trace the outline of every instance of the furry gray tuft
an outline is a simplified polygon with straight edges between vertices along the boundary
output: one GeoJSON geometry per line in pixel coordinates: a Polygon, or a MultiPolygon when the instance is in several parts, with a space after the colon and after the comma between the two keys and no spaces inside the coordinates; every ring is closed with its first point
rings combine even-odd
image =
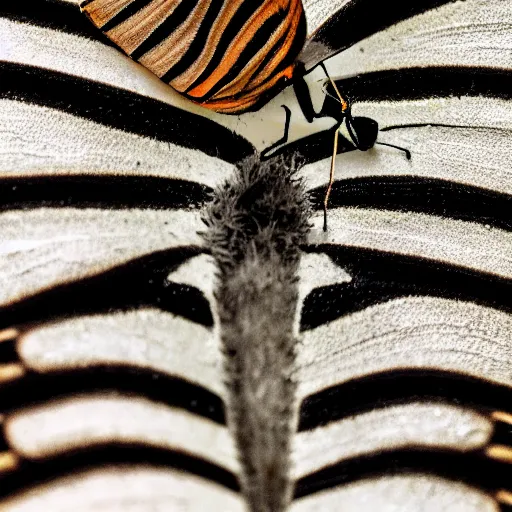
{"type": "Polygon", "coordinates": [[[243,161],[234,180],[222,186],[207,211],[205,221],[209,229],[204,236],[219,268],[216,298],[229,400],[228,407],[228,424],[235,438],[242,467],[241,486],[251,512],[280,512],[287,509],[292,497],[293,485],[289,478],[291,443],[297,424],[296,384],[292,377],[296,353],[296,318],[298,299],[297,275],[301,244],[305,242],[309,226],[310,209],[302,183],[294,177],[299,165],[296,159],[277,158],[263,163],[255,157],[243,161]]]}

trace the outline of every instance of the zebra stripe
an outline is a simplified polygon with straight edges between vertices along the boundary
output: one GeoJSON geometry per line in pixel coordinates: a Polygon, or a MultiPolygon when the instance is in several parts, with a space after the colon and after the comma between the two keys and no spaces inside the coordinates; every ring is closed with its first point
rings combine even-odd
{"type": "Polygon", "coordinates": [[[301,0],[268,0],[257,2],[246,0],[131,0],[93,0],[82,4],[82,10],[97,27],[120,48],[186,97],[210,109],[226,113],[238,113],[258,106],[268,99],[269,91],[275,92],[285,81],[293,76],[295,61],[304,44],[306,33],[306,23],[301,0]]]}

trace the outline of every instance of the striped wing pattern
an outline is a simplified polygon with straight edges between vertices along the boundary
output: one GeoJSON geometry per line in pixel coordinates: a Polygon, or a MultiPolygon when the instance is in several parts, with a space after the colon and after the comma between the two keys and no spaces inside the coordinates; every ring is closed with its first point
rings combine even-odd
{"type": "Polygon", "coordinates": [[[188,98],[207,108],[224,113],[238,113],[256,107],[268,97],[268,92],[292,77],[295,60],[305,42],[305,19],[301,0],[198,0],[88,0],[82,4],[82,9],[94,24],[124,52],[188,98]]]}
{"type": "MultiPolygon", "coordinates": [[[[232,131],[234,117],[210,114],[212,121],[107,44],[73,3],[54,0],[21,0],[0,5],[0,272],[3,277],[0,292],[0,508],[9,512],[32,512],[80,509],[106,512],[168,510],[235,512],[246,510],[240,487],[243,471],[235,433],[226,423],[234,405],[226,385],[219,325],[216,267],[198,232],[206,229],[200,218],[214,190],[237,172],[233,164],[254,151],[250,142],[232,131]],[[215,130],[217,141],[198,135],[215,130]]],[[[331,135],[302,139],[297,149],[308,159],[301,173],[313,205],[313,230],[301,248],[296,305],[291,314],[299,339],[294,367],[298,424],[290,444],[289,478],[295,483],[291,512],[371,511],[508,512],[512,509],[511,246],[512,63],[509,50],[512,6],[501,0],[419,0],[412,5],[377,0],[305,1],[304,6],[319,20],[334,20],[308,42],[309,55],[344,50],[326,63],[331,74],[353,101],[354,113],[379,120],[381,140],[411,149],[411,163],[389,147],[338,155],[328,236],[321,233],[321,203],[328,176],[331,135]],[[342,15],[329,9],[342,6],[342,15]]],[[[250,134],[250,113],[238,123],[250,134]]],[[[260,113],[263,118],[273,113],[269,104],[260,113]]],[[[243,203],[254,203],[254,188],[243,203]]]]}

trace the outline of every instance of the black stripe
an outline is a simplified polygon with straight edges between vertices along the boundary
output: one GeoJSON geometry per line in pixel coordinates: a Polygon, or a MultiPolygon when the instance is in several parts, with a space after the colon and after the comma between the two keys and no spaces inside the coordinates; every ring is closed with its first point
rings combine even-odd
{"type": "MultiPolygon", "coordinates": [[[[431,67],[429,68],[408,68],[375,72],[360,75],[344,80],[336,81],[337,86],[343,94],[353,101],[387,101],[414,100],[427,98],[468,96],[472,97],[481,96],[512,100],[512,72],[508,70],[489,68],[471,67],[465,68],[443,67],[431,67]]],[[[332,116],[334,112],[339,113],[339,102],[327,96],[321,113],[332,116]]],[[[335,93],[329,83],[328,88],[330,94],[334,97],[335,93]]]]}
{"type": "MultiPolygon", "coordinates": [[[[306,21],[303,11],[298,26],[298,27],[292,42],[287,53],[269,76],[259,87],[273,79],[274,76],[287,67],[295,62],[297,56],[303,47],[306,36],[306,21]]],[[[250,82],[258,78],[259,74],[263,72],[270,61],[281,48],[289,34],[285,33],[271,49],[267,54],[251,77],[248,85],[250,86],[250,82]]],[[[281,88],[279,86],[280,82],[277,82],[270,91],[266,91],[262,94],[261,101],[266,103],[269,99],[277,94],[281,88]]],[[[241,92],[238,96],[243,96],[245,92],[241,92]]],[[[236,98],[237,94],[232,97],[236,98]]]]}
{"type": "Polygon", "coordinates": [[[107,32],[130,18],[138,13],[142,9],[148,5],[152,0],[134,0],[125,7],[112,18],[108,21],[101,27],[99,27],[103,32],[107,32]]]}
{"type": "Polygon", "coordinates": [[[378,476],[386,476],[404,474],[426,473],[457,481],[488,491],[493,492],[499,489],[511,489],[512,473],[512,465],[492,460],[477,452],[464,453],[453,450],[429,449],[403,449],[383,452],[344,460],[300,479],[297,483],[294,497],[298,498],[348,483],[378,476]]]}
{"type": "Polygon", "coordinates": [[[300,407],[299,431],[310,430],[360,414],[395,405],[405,404],[417,401],[450,404],[459,407],[472,409],[485,415],[490,411],[497,410],[512,412],[512,390],[509,386],[454,372],[426,369],[406,369],[380,372],[357,378],[327,388],[305,398],[300,407]]]}
{"type": "Polygon", "coordinates": [[[13,338],[7,341],[2,341],[0,344],[0,364],[13,363],[19,363],[20,359],[18,355],[15,343],[16,343],[15,336],[13,338]]]}
{"type": "MultiPolygon", "coordinates": [[[[275,55],[282,46],[287,37],[286,32],[277,42],[267,53],[264,58],[256,69],[253,73],[248,84],[250,87],[250,82],[258,78],[261,72],[264,71],[270,61],[275,55]]],[[[274,76],[278,73],[278,69],[281,69],[282,61],[276,68],[272,74],[266,79],[264,83],[268,82],[274,76]]]]}
{"type": "Polygon", "coordinates": [[[323,60],[351,46],[359,41],[394,24],[440,6],[457,1],[455,0],[417,0],[410,2],[399,0],[389,0],[385,2],[378,0],[353,0],[348,2],[322,25],[316,31],[308,42],[317,50],[312,52],[312,60],[307,60],[306,64],[309,68],[323,60]],[[326,50],[319,55],[318,51],[319,44],[325,45],[326,50]]]}
{"type": "MultiPolygon", "coordinates": [[[[492,444],[508,445],[512,448],[512,424],[496,420],[494,420],[494,431],[492,436],[491,443],[492,444]]],[[[512,400],[512,396],[509,401],[509,405],[512,400]]]]}
{"type": "Polygon", "coordinates": [[[289,49],[289,50],[279,66],[276,69],[276,73],[277,73],[296,61],[297,58],[304,46],[305,42],[307,38],[307,23],[304,11],[303,10],[300,19],[292,44],[289,49]]]}
{"type": "MultiPolygon", "coordinates": [[[[489,225],[498,228],[512,231],[512,196],[490,190],[440,179],[405,176],[374,176],[376,177],[355,178],[336,181],[333,186],[329,207],[350,207],[371,208],[396,211],[422,213],[489,225]]],[[[316,210],[322,209],[326,186],[322,186],[310,191],[310,197],[316,210]]]]}
{"type": "Polygon", "coordinates": [[[209,155],[234,163],[254,152],[253,146],[244,138],[212,121],[153,99],[107,85],[40,68],[9,63],[0,63],[0,98],[22,101],[56,109],[115,128],[194,149],[199,149],[209,155]],[[215,134],[214,138],[203,134],[215,134]]]}
{"type": "Polygon", "coordinates": [[[20,409],[60,398],[66,398],[82,394],[110,392],[139,396],[174,407],[185,410],[193,414],[223,425],[225,421],[224,405],[220,397],[205,387],[190,382],[179,376],[172,377],[164,373],[132,365],[107,364],[99,366],[91,366],[87,368],[74,368],[70,370],[41,373],[27,373],[23,378],[3,384],[0,390],[0,409],[4,415],[20,409]]]}
{"type": "Polygon", "coordinates": [[[118,311],[128,311],[145,307],[153,307],[182,317],[206,327],[214,325],[209,303],[199,289],[188,285],[169,282],[166,277],[182,264],[202,252],[196,248],[181,248],[160,251],[141,257],[98,274],[69,283],[54,286],[52,289],[33,295],[0,309],[0,328],[6,328],[15,325],[43,322],[53,319],[74,317],[82,315],[103,314],[118,311]]]}
{"type": "MultiPolygon", "coordinates": [[[[230,20],[219,41],[213,55],[205,69],[194,83],[188,89],[193,88],[205,81],[220,64],[225,54],[228,47],[236,36],[241,30],[244,25],[261,5],[260,1],[256,2],[253,0],[245,0],[230,20]]],[[[184,69],[176,73],[171,69],[172,73],[169,78],[165,77],[165,81],[168,82],[177,76],[190,66],[193,61],[186,61],[184,69]]]]}
{"type": "Polygon", "coordinates": [[[18,1],[6,1],[0,2],[0,17],[13,20],[19,22],[51,29],[92,39],[99,40],[105,44],[111,45],[112,44],[85,16],[81,14],[77,6],[71,3],[57,0],[20,0],[18,1]]]}
{"type": "Polygon", "coordinates": [[[233,80],[237,78],[240,73],[247,64],[268,41],[272,35],[278,28],[283,21],[283,16],[280,14],[276,14],[266,19],[258,29],[249,43],[244,49],[235,63],[230,68],[228,73],[216,83],[204,97],[206,99],[211,97],[223,87],[228,84],[233,80]]]}
{"type": "Polygon", "coordinates": [[[370,306],[398,298],[413,296],[427,296],[466,301],[512,313],[512,280],[433,260],[410,256],[406,256],[369,249],[327,245],[304,247],[309,252],[327,254],[334,262],[349,273],[352,278],[351,282],[316,288],[304,299],[301,322],[301,330],[308,330],[354,312],[362,310],[370,306]]]}
{"type": "Polygon", "coordinates": [[[181,0],[179,5],[166,20],[157,27],[130,55],[133,59],[137,60],[160,43],[170,35],[187,19],[194,8],[197,4],[198,0],[181,0]]]}
{"type": "Polygon", "coordinates": [[[58,478],[62,478],[74,475],[80,479],[81,471],[100,469],[108,469],[110,465],[115,469],[126,465],[128,470],[141,465],[156,468],[174,468],[178,470],[177,476],[182,477],[182,471],[195,475],[233,491],[240,491],[236,476],[222,467],[202,459],[177,451],[165,450],[139,444],[124,445],[108,444],[103,445],[87,447],[53,458],[35,462],[24,460],[18,470],[0,476],[0,496],[7,497],[31,487],[45,483],[50,483],[58,488],[59,484],[58,478]]]}
{"type": "Polygon", "coordinates": [[[201,22],[197,32],[183,56],[163,75],[162,80],[167,83],[187,70],[192,63],[199,57],[205,46],[215,21],[220,14],[223,4],[230,0],[211,0],[209,7],[201,22]]]}
{"type": "Polygon", "coordinates": [[[15,178],[0,178],[0,211],[46,207],[55,208],[88,208],[125,209],[137,208],[166,209],[195,208],[202,206],[208,201],[213,191],[209,187],[190,181],[148,176],[126,176],[79,175],[75,176],[59,176],[15,178]]]}

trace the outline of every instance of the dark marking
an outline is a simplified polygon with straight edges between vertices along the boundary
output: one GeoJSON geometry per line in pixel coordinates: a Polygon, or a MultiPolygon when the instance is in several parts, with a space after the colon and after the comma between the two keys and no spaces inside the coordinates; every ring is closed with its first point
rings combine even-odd
{"type": "Polygon", "coordinates": [[[211,198],[212,188],[191,181],[147,176],[130,176],[74,175],[72,176],[48,176],[20,178],[0,178],[0,211],[46,207],[51,208],[88,208],[125,209],[137,208],[142,209],[168,209],[197,208],[202,206],[211,198]]]}
{"type": "Polygon", "coordinates": [[[57,399],[77,397],[92,393],[109,393],[140,397],[181,409],[219,424],[225,424],[224,404],[219,396],[200,385],[190,382],[179,376],[171,376],[150,369],[113,363],[113,364],[94,365],[44,373],[28,372],[24,377],[8,382],[4,382],[0,388],[0,410],[2,414],[11,414],[23,408],[47,403],[57,399]]]}
{"type": "Polygon", "coordinates": [[[473,409],[486,415],[495,410],[512,412],[512,390],[509,386],[454,372],[428,369],[404,369],[379,372],[346,381],[320,391],[305,398],[300,407],[299,431],[310,430],[363,413],[396,405],[405,404],[416,401],[440,403],[473,409]]]}
{"type": "MultiPolygon", "coordinates": [[[[330,203],[331,208],[340,207],[348,207],[371,208],[394,211],[424,213],[459,220],[484,224],[497,228],[512,231],[512,196],[482,188],[434,178],[423,178],[407,176],[390,176],[369,177],[345,179],[334,183],[330,203]]],[[[309,191],[314,209],[321,210],[325,186],[309,191]]]]}
{"type": "Polygon", "coordinates": [[[512,466],[485,457],[479,452],[464,453],[447,450],[434,450],[406,449],[378,453],[345,460],[306,476],[298,481],[295,492],[295,498],[299,498],[355,481],[381,476],[424,473],[435,475],[451,480],[460,481],[488,492],[492,492],[501,489],[510,489],[510,483],[512,479],[512,466]]]}
{"type": "Polygon", "coordinates": [[[153,99],[107,85],[40,68],[8,63],[0,63],[0,98],[22,101],[52,108],[114,128],[200,151],[208,155],[234,163],[254,152],[254,148],[247,140],[215,122],[153,99]],[[204,133],[213,133],[216,137],[205,137],[204,133]]]}
{"type": "Polygon", "coordinates": [[[183,248],[160,251],[133,260],[93,276],[69,283],[59,285],[4,307],[0,309],[0,328],[52,321],[57,319],[74,317],[80,315],[103,314],[116,311],[127,311],[140,308],[154,307],[208,327],[213,326],[213,319],[208,301],[199,289],[183,284],[179,284],[167,281],[168,274],[193,257],[203,252],[198,248],[183,248]]]}
{"type": "Polygon", "coordinates": [[[19,469],[0,478],[0,496],[8,497],[25,490],[30,490],[37,485],[50,482],[58,486],[58,479],[62,478],[88,470],[103,469],[109,466],[119,467],[150,466],[157,468],[175,468],[179,473],[183,471],[205,479],[222,486],[233,491],[239,491],[237,479],[232,473],[208,461],[175,451],[166,450],[140,445],[121,445],[112,444],[94,447],[88,447],[82,451],[69,452],[61,456],[36,462],[23,461],[19,469]]]}

